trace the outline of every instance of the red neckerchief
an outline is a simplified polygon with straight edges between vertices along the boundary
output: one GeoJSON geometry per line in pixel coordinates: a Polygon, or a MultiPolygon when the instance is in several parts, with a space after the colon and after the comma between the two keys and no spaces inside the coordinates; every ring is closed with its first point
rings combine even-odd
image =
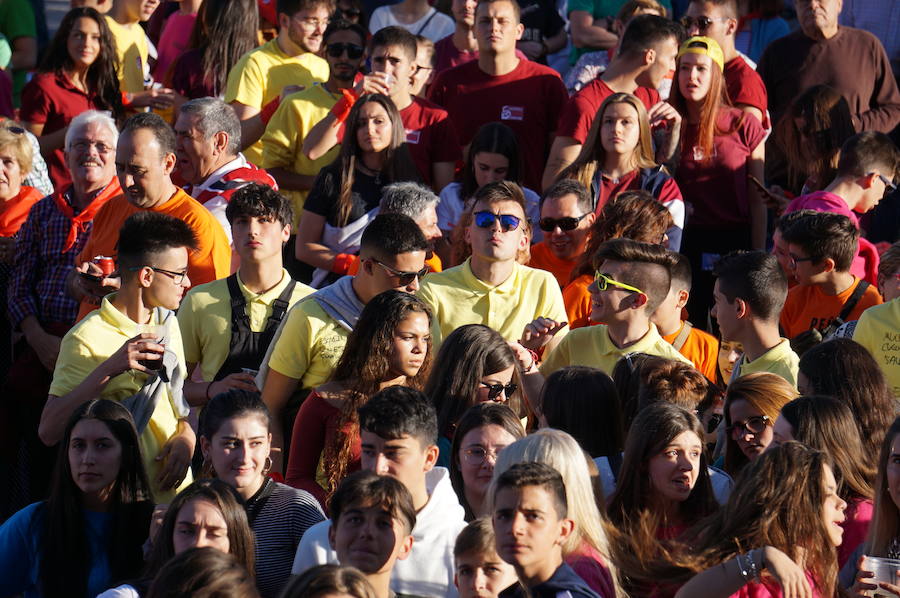
{"type": "Polygon", "coordinates": [[[56,191],[52,196],[59,211],[70,220],[71,226],[62,253],[69,251],[75,244],[78,234],[86,229],[87,224],[91,222],[99,209],[110,199],[122,193],[118,178],[114,176],[109,184],[97,194],[85,208],[76,216],[73,209],[66,200],[65,195],[71,189],[71,185],[65,192],[56,191]]]}

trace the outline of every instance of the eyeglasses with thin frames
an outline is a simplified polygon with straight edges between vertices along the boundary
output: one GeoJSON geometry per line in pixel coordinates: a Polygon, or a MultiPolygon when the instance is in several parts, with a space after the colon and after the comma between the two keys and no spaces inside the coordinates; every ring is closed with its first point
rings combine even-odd
{"type": "Polygon", "coordinates": [[[796,269],[798,264],[804,262],[815,262],[818,258],[814,256],[804,257],[800,257],[788,251],[789,265],[792,269],[796,269]]]}
{"type": "Polygon", "coordinates": [[[488,458],[492,458],[495,463],[501,450],[507,447],[503,446],[498,446],[493,451],[489,451],[481,447],[471,447],[463,450],[463,460],[466,464],[474,466],[482,465],[488,458]]]}
{"type": "Polygon", "coordinates": [[[182,284],[188,273],[186,270],[179,272],[167,270],[149,265],[140,266],[129,268],[130,271],[136,271],[141,269],[147,267],[154,271],[165,275],[172,279],[173,283],[177,285],[182,284]]]}
{"type": "Polygon", "coordinates": [[[746,433],[755,434],[759,434],[765,430],[766,426],[770,425],[770,417],[763,415],[759,416],[753,416],[742,422],[736,422],[726,428],[726,431],[736,440],[740,438],[746,433]]]}

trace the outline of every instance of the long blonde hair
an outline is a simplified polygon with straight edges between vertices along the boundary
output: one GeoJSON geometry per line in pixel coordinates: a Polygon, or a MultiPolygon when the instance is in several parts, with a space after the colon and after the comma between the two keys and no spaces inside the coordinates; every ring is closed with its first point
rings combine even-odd
{"type": "Polygon", "coordinates": [[[496,482],[499,476],[513,465],[520,462],[538,462],[551,466],[559,472],[565,484],[569,517],[575,521],[575,529],[563,547],[564,554],[568,555],[577,551],[583,543],[587,543],[601,555],[613,581],[617,598],[623,598],[627,595],[622,591],[617,569],[611,559],[609,542],[605,527],[606,519],[597,505],[587,464],[588,458],[573,437],[565,432],[549,428],[544,428],[507,446],[498,456],[487,498],[488,506],[492,510],[496,482]]]}
{"type": "Polygon", "coordinates": [[[640,99],[630,93],[615,93],[605,99],[598,110],[595,118],[579,155],[574,162],[560,174],[559,179],[574,179],[578,181],[590,190],[597,171],[602,169],[607,156],[600,137],[600,132],[605,111],[612,105],[622,103],[630,105],[637,113],[637,118],[639,126],[639,140],[633,151],[632,160],[635,168],[648,168],[656,166],[652,144],[649,120],[646,109],[640,99]]]}

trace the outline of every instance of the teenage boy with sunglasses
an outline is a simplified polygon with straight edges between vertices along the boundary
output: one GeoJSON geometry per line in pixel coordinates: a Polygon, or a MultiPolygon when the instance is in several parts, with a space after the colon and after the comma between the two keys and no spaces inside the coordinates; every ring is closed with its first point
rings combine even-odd
{"type": "Polygon", "coordinates": [[[465,241],[471,245],[472,254],[463,264],[430,276],[422,284],[418,294],[434,311],[433,339],[435,347],[451,332],[460,326],[468,324],[483,324],[499,332],[507,340],[521,339],[524,345],[534,350],[545,344],[552,348],[568,330],[562,294],[556,279],[549,272],[524,266],[517,262],[517,257],[528,248],[529,238],[522,187],[507,181],[499,181],[482,186],[475,194],[471,222],[465,230],[465,241]]]}
{"type": "Polygon", "coordinates": [[[589,287],[592,300],[591,319],[606,324],[576,329],[569,333],[546,358],[539,370],[545,377],[557,370],[570,365],[584,365],[596,367],[611,375],[617,361],[626,354],[636,352],[654,355],[691,364],[675,348],[661,337],[650,318],[668,294],[674,262],[673,254],[660,246],[623,239],[614,239],[601,245],[594,257],[595,280],[589,287]]]}
{"type": "Polygon", "coordinates": [[[575,180],[564,179],[555,183],[544,193],[540,203],[540,218],[538,225],[545,234],[543,241],[532,246],[529,266],[551,272],[562,289],[570,282],[571,272],[580,256],[584,253],[591,227],[596,217],[591,198],[584,186],[575,180]]]}
{"type": "Polygon", "coordinates": [[[428,244],[418,225],[409,217],[398,214],[382,214],[373,219],[362,234],[359,258],[360,267],[356,275],[344,277],[298,302],[289,312],[275,336],[262,363],[257,381],[272,418],[272,445],[285,451],[272,453],[273,471],[282,471],[282,456],[289,453],[284,440],[290,438],[296,412],[309,390],[327,381],[343,350],[346,341],[366,303],[380,293],[391,289],[412,293],[418,290],[421,279],[428,271],[425,260],[428,244]],[[299,399],[288,404],[292,396],[299,399]]]}

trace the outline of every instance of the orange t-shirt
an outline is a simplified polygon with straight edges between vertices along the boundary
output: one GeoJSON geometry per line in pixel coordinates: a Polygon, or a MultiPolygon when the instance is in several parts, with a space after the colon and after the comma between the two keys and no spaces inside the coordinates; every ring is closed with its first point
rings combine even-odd
{"type": "Polygon", "coordinates": [[[583,327],[596,324],[590,320],[590,316],[592,309],[591,302],[591,298],[588,288],[593,281],[593,276],[585,274],[578,277],[564,287],[562,292],[570,329],[583,327]]]}
{"type": "Polygon", "coordinates": [[[22,185],[18,195],[8,201],[0,202],[0,237],[10,237],[14,236],[25,222],[32,206],[45,196],[37,189],[22,185]]]}
{"type": "MultiPolygon", "coordinates": [[[[789,291],[780,319],[780,325],[786,338],[792,338],[807,330],[814,328],[822,331],[837,317],[861,280],[854,277],[855,282],[845,291],[837,295],[827,295],[816,285],[797,285],[789,291]]],[[[857,320],[867,308],[881,304],[882,300],[875,285],[870,285],[849,315],[847,321],[857,320]]]]}
{"type": "MultiPolygon", "coordinates": [[[[679,352],[693,363],[695,368],[712,382],[716,381],[716,373],[719,344],[715,337],[693,326],[688,336],[679,352]]],[[[663,336],[664,340],[672,345],[684,327],[683,321],[682,326],[672,334],[663,336]]]]}
{"type": "MultiPolygon", "coordinates": [[[[432,253],[431,257],[427,258],[424,265],[429,267],[431,272],[436,273],[442,272],[442,261],[436,253],[432,253]]],[[[347,275],[355,276],[358,273],[360,262],[358,254],[349,264],[348,268],[347,275]]]]}
{"type": "Polygon", "coordinates": [[[575,261],[563,260],[555,256],[545,241],[531,246],[530,250],[531,256],[528,266],[544,270],[552,273],[562,289],[570,282],[570,277],[572,270],[576,264],[575,261]]]}
{"type": "MultiPolygon", "coordinates": [[[[148,210],[178,218],[188,224],[197,238],[198,250],[189,253],[188,275],[193,287],[229,276],[231,264],[231,248],[223,228],[209,210],[204,207],[181,189],[177,189],[169,201],[148,210]]],[[[111,199],[99,210],[94,219],[91,234],[77,260],[77,264],[92,260],[97,255],[116,257],[119,230],[129,216],[141,210],[128,202],[123,194],[111,199]]],[[[98,306],[82,300],[79,312],[79,320],[98,306]]]]}

